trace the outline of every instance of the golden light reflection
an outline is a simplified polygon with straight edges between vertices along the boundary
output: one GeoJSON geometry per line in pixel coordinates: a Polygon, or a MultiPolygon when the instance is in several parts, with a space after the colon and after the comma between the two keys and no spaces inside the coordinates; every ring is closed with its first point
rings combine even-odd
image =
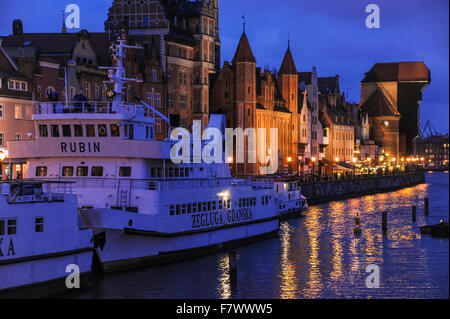
{"type": "Polygon", "coordinates": [[[317,298],[320,294],[323,288],[321,277],[319,253],[320,253],[320,244],[319,240],[321,232],[321,229],[325,226],[320,224],[320,212],[317,207],[313,207],[309,209],[307,217],[307,227],[309,242],[309,248],[310,252],[308,260],[308,275],[307,273],[308,280],[305,285],[304,294],[309,298],[317,298]]]}
{"type": "Polygon", "coordinates": [[[280,299],[298,299],[298,281],[296,271],[296,267],[289,258],[289,254],[291,250],[291,233],[289,223],[285,223],[280,226],[281,234],[280,233],[281,244],[281,280],[280,299]]]}
{"type": "Polygon", "coordinates": [[[231,288],[230,284],[229,267],[229,257],[226,253],[225,255],[221,256],[219,260],[219,269],[220,275],[218,279],[219,283],[217,290],[220,297],[220,299],[227,299],[231,298],[231,288]]]}

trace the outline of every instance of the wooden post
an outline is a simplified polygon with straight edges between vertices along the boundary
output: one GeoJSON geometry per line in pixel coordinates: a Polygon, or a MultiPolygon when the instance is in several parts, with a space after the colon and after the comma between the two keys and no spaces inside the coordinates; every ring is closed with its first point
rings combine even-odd
{"type": "Polygon", "coordinates": [[[387,212],[383,211],[382,214],[382,229],[383,233],[386,233],[387,231],[387,212]]]}
{"type": "Polygon", "coordinates": [[[412,221],[415,222],[416,222],[416,206],[413,205],[412,208],[412,221]]]}
{"type": "Polygon", "coordinates": [[[427,216],[429,215],[429,200],[428,198],[424,198],[424,206],[425,212],[424,210],[425,216],[427,216]]]}
{"type": "Polygon", "coordinates": [[[235,250],[231,250],[229,253],[229,272],[230,280],[231,284],[235,284],[237,281],[237,255],[235,250]]]}

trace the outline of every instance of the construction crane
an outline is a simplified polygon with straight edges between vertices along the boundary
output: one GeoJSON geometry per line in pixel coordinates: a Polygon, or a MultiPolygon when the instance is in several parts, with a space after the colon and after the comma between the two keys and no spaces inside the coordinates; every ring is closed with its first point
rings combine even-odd
{"type": "Polygon", "coordinates": [[[422,129],[421,128],[419,134],[422,139],[426,139],[430,137],[436,136],[440,136],[443,135],[439,133],[433,126],[430,120],[427,120],[425,124],[422,129]]]}

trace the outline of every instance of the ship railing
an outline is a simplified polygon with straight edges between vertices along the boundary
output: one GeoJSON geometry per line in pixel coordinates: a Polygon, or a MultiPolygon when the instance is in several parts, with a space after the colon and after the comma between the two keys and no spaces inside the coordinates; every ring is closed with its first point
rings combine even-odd
{"type": "Polygon", "coordinates": [[[70,181],[73,189],[120,189],[143,190],[150,190],[161,191],[166,190],[189,189],[220,187],[247,186],[251,187],[254,189],[273,189],[273,184],[268,180],[255,182],[249,179],[233,179],[229,178],[209,179],[192,179],[188,178],[184,179],[124,179],[111,178],[107,179],[102,178],[96,179],[86,179],[64,179],[64,181],[70,181]]]}
{"type": "Polygon", "coordinates": [[[69,183],[64,182],[31,180],[25,179],[27,180],[12,180],[0,182],[1,196],[8,196],[8,203],[12,204],[36,202],[61,202],[65,201],[65,196],[73,194],[72,185],[69,183]]]}
{"type": "Polygon", "coordinates": [[[69,114],[73,113],[84,114],[123,114],[141,117],[146,117],[155,118],[155,113],[149,108],[143,105],[137,104],[122,104],[114,110],[112,102],[108,101],[71,101],[67,103],[61,101],[59,102],[35,102],[34,107],[33,114],[38,115],[45,114],[43,115],[56,114],[69,114]]]}

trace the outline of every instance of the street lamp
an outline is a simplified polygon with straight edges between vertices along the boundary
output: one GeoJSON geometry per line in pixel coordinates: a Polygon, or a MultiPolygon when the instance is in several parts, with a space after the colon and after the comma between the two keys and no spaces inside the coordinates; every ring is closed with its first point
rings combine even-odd
{"type": "Polygon", "coordinates": [[[6,154],[2,151],[0,151],[0,162],[4,161],[6,158],[6,154]]]}

